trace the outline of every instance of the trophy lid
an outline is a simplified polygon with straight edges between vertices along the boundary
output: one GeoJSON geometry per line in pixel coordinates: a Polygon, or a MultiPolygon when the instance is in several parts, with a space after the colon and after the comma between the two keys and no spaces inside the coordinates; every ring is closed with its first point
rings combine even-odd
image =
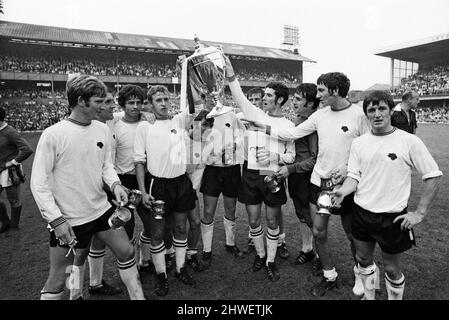
{"type": "Polygon", "coordinates": [[[205,46],[201,43],[201,41],[197,34],[195,34],[194,38],[195,46],[195,50],[199,50],[197,49],[202,48],[205,46]]]}

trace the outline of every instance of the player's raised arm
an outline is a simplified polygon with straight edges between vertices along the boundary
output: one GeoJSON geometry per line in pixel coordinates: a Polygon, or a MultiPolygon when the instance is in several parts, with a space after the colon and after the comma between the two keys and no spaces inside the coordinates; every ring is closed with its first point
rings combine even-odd
{"type": "Polygon", "coordinates": [[[228,57],[225,55],[226,67],[226,77],[229,83],[229,86],[234,100],[243,113],[246,119],[253,121],[257,121],[262,123],[266,123],[266,115],[263,110],[260,109],[255,106],[248,100],[244,94],[236,77],[231,63],[228,57]]]}
{"type": "Polygon", "coordinates": [[[251,126],[249,130],[265,132],[266,134],[278,139],[286,141],[293,141],[306,136],[313,133],[317,131],[317,127],[316,120],[313,113],[307,120],[300,124],[295,127],[287,128],[272,128],[271,125],[267,125],[262,121],[259,120],[247,119],[252,121],[251,126]]]}

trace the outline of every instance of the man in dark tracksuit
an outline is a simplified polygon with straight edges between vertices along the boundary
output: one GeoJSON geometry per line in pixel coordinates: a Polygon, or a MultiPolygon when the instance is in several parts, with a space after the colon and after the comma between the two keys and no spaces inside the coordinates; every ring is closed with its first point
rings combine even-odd
{"type": "Polygon", "coordinates": [[[19,226],[21,211],[22,207],[20,199],[20,184],[14,184],[9,177],[8,168],[13,166],[20,167],[21,163],[29,157],[34,152],[28,143],[14,128],[10,126],[4,121],[6,116],[6,111],[0,107],[0,183],[0,196],[4,189],[11,208],[11,221],[8,216],[6,207],[4,203],[0,201],[0,223],[1,221],[0,233],[4,232],[12,227],[17,229],[19,226]]]}
{"type": "Polygon", "coordinates": [[[408,132],[415,135],[417,126],[416,115],[413,109],[417,108],[419,101],[419,94],[413,91],[405,92],[402,98],[402,102],[395,110],[391,118],[391,124],[396,127],[400,129],[408,132]]]}

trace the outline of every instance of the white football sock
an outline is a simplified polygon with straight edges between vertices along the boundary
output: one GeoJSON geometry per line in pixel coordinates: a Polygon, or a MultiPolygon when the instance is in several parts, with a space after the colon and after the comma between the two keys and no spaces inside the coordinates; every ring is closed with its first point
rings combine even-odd
{"type": "Polygon", "coordinates": [[[134,255],[136,263],[138,260],[139,262],[139,244],[135,236],[133,236],[133,237],[130,241],[130,242],[134,249],[134,255]]]}
{"type": "Polygon", "coordinates": [[[198,253],[198,249],[190,248],[187,247],[186,254],[187,259],[190,259],[192,256],[197,254],[198,253]]]}
{"type": "Polygon", "coordinates": [[[302,243],[302,247],[301,251],[305,253],[309,252],[313,250],[313,235],[312,231],[308,225],[307,227],[307,224],[300,222],[299,227],[301,235],[302,243]]]}
{"type": "Polygon", "coordinates": [[[61,300],[64,293],[64,289],[63,289],[59,292],[50,292],[42,290],[41,292],[40,299],[41,300],[61,300]]]}
{"type": "Polygon", "coordinates": [[[264,258],[266,254],[265,249],[263,238],[262,226],[258,226],[257,228],[253,229],[251,227],[251,237],[253,240],[254,245],[256,250],[257,255],[261,258],[264,258]]]}
{"type": "Polygon", "coordinates": [[[352,290],[355,296],[363,296],[364,294],[364,287],[362,279],[360,274],[359,267],[356,265],[354,265],[353,269],[355,280],[354,286],[352,290]]]}
{"type": "Polygon", "coordinates": [[[123,282],[127,288],[129,294],[130,300],[145,300],[140,279],[136,264],[134,256],[133,258],[127,261],[123,262],[117,261],[120,276],[123,282]]]}
{"type": "Polygon", "coordinates": [[[278,240],[278,244],[276,245],[281,246],[284,242],[285,244],[285,232],[284,232],[280,234],[279,235],[278,240]]]}
{"type": "Polygon", "coordinates": [[[375,263],[373,263],[373,264],[364,268],[359,265],[358,268],[361,280],[362,280],[364,291],[364,295],[363,299],[366,300],[375,300],[375,295],[376,285],[379,281],[375,278],[378,278],[378,272],[377,267],[375,263]]]}
{"type": "Polygon", "coordinates": [[[151,248],[150,250],[151,244],[151,238],[144,236],[142,232],[140,235],[139,244],[139,257],[140,255],[139,261],[139,265],[142,266],[147,266],[149,262],[150,260],[151,262],[151,248]]]}
{"type": "Polygon", "coordinates": [[[175,251],[176,263],[176,270],[179,274],[182,267],[183,268],[185,263],[186,253],[187,243],[187,239],[181,240],[175,239],[173,236],[173,243],[175,251]]]}
{"type": "Polygon", "coordinates": [[[165,246],[163,241],[160,245],[156,246],[151,245],[150,250],[151,248],[152,260],[157,274],[163,273],[166,274],[165,252],[166,251],[165,246]]]}
{"type": "Polygon", "coordinates": [[[83,295],[83,288],[84,278],[85,264],[81,266],[77,266],[73,265],[72,268],[70,275],[69,282],[70,296],[70,300],[75,300],[81,297],[82,299],[83,295]]]}
{"type": "Polygon", "coordinates": [[[212,242],[213,236],[214,222],[210,223],[211,224],[206,224],[201,221],[201,231],[203,246],[203,252],[211,252],[212,242]]]}
{"type": "Polygon", "coordinates": [[[170,248],[166,248],[165,253],[165,254],[170,255],[174,254],[175,252],[174,247],[173,249],[173,245],[171,245],[170,248]]]}
{"type": "Polygon", "coordinates": [[[266,264],[267,266],[269,262],[274,262],[276,255],[278,243],[279,233],[279,227],[275,228],[277,229],[273,229],[267,228],[266,238],[267,248],[267,255],[266,264]]]}
{"type": "Polygon", "coordinates": [[[338,273],[337,273],[335,268],[334,268],[330,270],[324,270],[323,268],[323,275],[327,280],[332,281],[336,280],[337,276],[338,278],[338,273]]]}
{"type": "Polygon", "coordinates": [[[402,300],[405,287],[405,277],[402,273],[401,276],[398,280],[391,280],[388,276],[386,272],[385,274],[385,278],[386,288],[388,296],[388,300],[402,300]]]}
{"type": "Polygon", "coordinates": [[[226,241],[226,245],[230,246],[234,246],[235,244],[235,240],[236,224],[235,220],[230,220],[223,216],[223,222],[225,231],[226,241]]]}
{"type": "Polygon", "coordinates": [[[97,286],[101,284],[102,282],[104,259],[106,252],[105,250],[95,250],[91,249],[90,248],[88,257],[89,271],[89,282],[90,286],[97,286]]]}

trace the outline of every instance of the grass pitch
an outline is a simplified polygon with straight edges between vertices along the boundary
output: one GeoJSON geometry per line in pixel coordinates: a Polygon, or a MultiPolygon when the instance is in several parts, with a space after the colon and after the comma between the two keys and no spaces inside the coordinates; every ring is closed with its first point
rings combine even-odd
{"type": "MultiPolygon", "coordinates": [[[[297,266],[292,263],[301,249],[298,220],[294,212],[292,201],[289,199],[287,204],[283,207],[287,244],[291,256],[288,260],[277,259],[280,267],[281,279],[273,283],[268,281],[263,270],[255,273],[250,270],[255,255],[246,255],[237,261],[224,250],[225,240],[223,224],[223,209],[221,200],[216,211],[213,247],[213,262],[211,268],[201,273],[191,271],[197,282],[197,288],[185,286],[174,278],[173,272],[169,274],[169,293],[163,300],[308,300],[317,299],[310,294],[311,287],[320,279],[311,274],[311,265],[297,266]]],[[[417,134],[425,142],[444,174],[439,192],[431,209],[424,221],[415,230],[417,245],[403,255],[402,264],[406,280],[404,299],[413,300],[449,299],[449,252],[448,247],[449,239],[447,210],[449,206],[449,183],[447,177],[449,173],[449,126],[420,124],[417,134]]],[[[39,299],[39,293],[48,275],[49,268],[48,257],[48,232],[34,201],[27,182],[22,188],[23,210],[20,231],[11,231],[0,235],[0,299],[39,299]]],[[[330,221],[329,236],[332,257],[335,261],[340,278],[340,288],[318,299],[331,300],[348,300],[355,299],[352,294],[353,276],[353,263],[348,242],[341,227],[339,217],[333,216],[330,221]]],[[[246,212],[244,206],[238,202],[237,209],[237,226],[236,243],[242,249],[246,248],[248,230],[246,212]]],[[[120,280],[113,256],[108,250],[105,260],[104,279],[112,284],[126,289],[120,280]]],[[[415,210],[422,186],[420,176],[415,173],[412,180],[412,192],[409,206],[410,210],[415,210]]],[[[143,275],[142,280],[145,294],[151,299],[161,299],[153,293],[154,279],[152,275],[143,275]]],[[[87,292],[88,274],[86,269],[85,294],[86,299],[128,299],[127,294],[111,297],[90,296],[87,292]]],[[[40,133],[29,133],[24,135],[35,149],[40,133]]],[[[381,289],[375,298],[382,300],[386,299],[385,284],[381,277],[381,289]]],[[[23,164],[29,180],[33,156],[23,164]]],[[[383,265],[377,247],[375,258],[383,276],[383,265]]],[[[136,236],[142,228],[137,217],[136,236]]],[[[4,193],[0,196],[6,201],[4,193]]]]}

